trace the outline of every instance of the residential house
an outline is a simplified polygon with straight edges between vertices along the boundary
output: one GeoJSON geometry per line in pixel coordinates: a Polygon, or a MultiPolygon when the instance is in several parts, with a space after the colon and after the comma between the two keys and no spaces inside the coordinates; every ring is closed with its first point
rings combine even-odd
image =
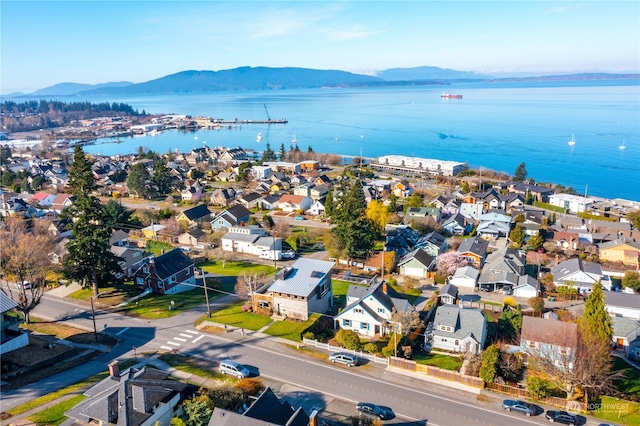
{"type": "Polygon", "coordinates": [[[474,353],[480,353],[485,344],[487,333],[487,322],[481,309],[473,308],[466,308],[461,305],[453,305],[445,304],[437,308],[430,334],[427,338],[433,348],[446,350],[451,352],[474,353]]]}
{"type": "Polygon", "coordinates": [[[128,233],[120,229],[118,229],[113,231],[109,240],[109,244],[111,245],[120,246],[129,246],[130,242],[129,235],[128,233]]]}
{"type": "Polygon", "coordinates": [[[586,212],[594,202],[593,199],[577,195],[562,193],[558,193],[549,196],[549,204],[559,207],[564,208],[567,212],[575,214],[579,213],[586,212]]]}
{"type": "Polygon", "coordinates": [[[271,167],[274,172],[280,172],[292,174],[297,174],[301,173],[301,168],[300,164],[282,161],[277,161],[273,162],[265,162],[263,165],[271,167]]]}
{"type": "Polygon", "coordinates": [[[159,236],[159,232],[163,230],[166,227],[163,225],[157,224],[153,224],[151,225],[141,229],[142,232],[145,237],[146,238],[151,239],[155,239],[159,236]]]}
{"type": "Polygon", "coordinates": [[[200,228],[195,228],[181,234],[177,238],[178,244],[185,246],[203,246],[206,235],[200,228]]]}
{"type": "Polygon", "coordinates": [[[275,315],[279,318],[289,318],[306,321],[312,313],[326,313],[333,307],[333,296],[331,278],[331,271],[336,263],[306,258],[299,258],[291,266],[283,268],[277,272],[273,280],[261,289],[253,293],[252,297],[253,307],[256,312],[262,312],[275,315]]]}
{"type": "Polygon", "coordinates": [[[313,183],[316,185],[332,185],[333,181],[330,177],[324,174],[320,174],[322,175],[319,175],[313,179],[313,183]]]}
{"type": "Polygon", "coordinates": [[[640,294],[632,294],[608,291],[609,292],[604,292],[605,300],[605,308],[609,313],[610,315],[615,316],[634,319],[635,320],[640,320],[640,294]]]}
{"type": "Polygon", "coordinates": [[[399,198],[406,198],[412,195],[413,189],[407,180],[402,180],[398,182],[395,182],[392,186],[393,193],[399,198]]]}
{"type": "Polygon", "coordinates": [[[406,225],[386,225],[385,230],[386,235],[385,242],[385,250],[388,252],[395,252],[398,258],[403,258],[409,253],[417,248],[420,248],[425,239],[420,237],[419,232],[406,225]]]}
{"type": "Polygon", "coordinates": [[[574,250],[578,248],[578,245],[580,241],[579,234],[574,232],[560,231],[553,231],[548,233],[548,240],[554,241],[556,246],[564,250],[570,249],[574,250]]]}
{"type": "Polygon", "coordinates": [[[432,275],[436,265],[436,258],[427,253],[423,249],[419,248],[407,254],[398,262],[398,267],[401,275],[403,275],[420,278],[426,278],[432,275]]]}
{"type": "Polygon", "coordinates": [[[461,287],[472,289],[476,287],[479,274],[479,270],[471,266],[465,266],[457,269],[452,276],[448,278],[448,282],[460,288],[461,287]]]}
{"type": "Polygon", "coordinates": [[[432,256],[437,257],[441,253],[445,252],[449,246],[447,242],[446,237],[436,231],[432,231],[425,235],[424,237],[420,238],[420,247],[426,252],[432,256]]]}
{"type": "Polygon", "coordinates": [[[277,204],[281,196],[279,195],[266,195],[268,196],[263,196],[259,203],[261,211],[262,210],[273,210],[277,208],[277,204]]]}
{"type": "Polygon", "coordinates": [[[193,260],[188,257],[181,249],[176,248],[157,257],[148,259],[133,273],[134,283],[138,287],[160,294],[173,294],[194,289],[195,281],[195,268],[193,260]]]}
{"type": "Polygon", "coordinates": [[[512,192],[523,195],[525,199],[531,196],[534,197],[536,201],[541,202],[548,202],[550,196],[554,194],[554,189],[535,185],[533,185],[521,182],[512,182],[509,186],[509,190],[512,192]]]}
{"type": "Polygon", "coordinates": [[[0,326],[0,354],[4,354],[29,345],[28,334],[24,333],[19,327],[19,325],[22,321],[19,316],[12,315],[11,313],[18,307],[17,303],[7,296],[4,292],[0,291],[0,315],[1,319],[0,326]]]}
{"type": "Polygon", "coordinates": [[[305,173],[311,173],[320,170],[320,162],[315,160],[304,160],[299,163],[302,172],[305,173]]]}
{"type": "Polygon", "coordinates": [[[395,328],[391,321],[391,317],[394,311],[401,312],[413,311],[414,307],[391,287],[385,280],[368,286],[351,285],[348,290],[345,308],[335,318],[336,325],[340,328],[354,331],[363,336],[371,337],[385,335],[395,328]]]}
{"type": "Polygon", "coordinates": [[[36,192],[29,200],[30,203],[38,205],[42,207],[50,207],[54,201],[57,195],[51,193],[43,192],[36,192]]]}
{"type": "Polygon", "coordinates": [[[479,289],[483,291],[495,291],[501,289],[510,290],[529,281],[525,272],[526,259],[513,249],[505,247],[498,250],[492,253],[487,257],[478,281],[479,289]]]}
{"type": "Polygon", "coordinates": [[[458,300],[458,288],[454,285],[448,283],[443,286],[438,294],[438,300],[439,304],[447,304],[456,305],[458,300]]]}
{"type": "Polygon", "coordinates": [[[512,289],[512,294],[516,297],[530,299],[528,298],[536,297],[540,296],[541,292],[540,283],[536,278],[529,275],[524,275],[512,289]]]}
{"type": "Polygon", "coordinates": [[[221,246],[224,251],[249,254],[258,256],[265,255],[272,259],[280,260],[282,256],[282,239],[273,237],[268,235],[265,230],[257,226],[253,226],[237,227],[231,227],[227,233],[221,239],[221,246]]]}
{"type": "Polygon", "coordinates": [[[198,180],[192,180],[185,182],[185,189],[181,191],[181,197],[182,201],[186,201],[192,203],[196,203],[200,201],[203,195],[204,189],[198,180]]]}
{"type": "Polygon", "coordinates": [[[65,413],[65,416],[75,420],[74,425],[93,425],[97,424],[119,426],[170,426],[172,417],[182,414],[181,402],[185,399],[189,385],[178,380],[170,379],[170,373],[146,366],[136,366],[120,372],[118,364],[115,360],[109,367],[110,375],[88,389],[83,394],[86,398],[65,413]]]}
{"type": "Polygon", "coordinates": [[[522,321],[522,325],[520,343],[520,351],[530,356],[539,357],[545,361],[551,363],[561,370],[572,371],[575,358],[575,353],[578,343],[578,332],[576,323],[535,317],[524,315],[522,321]]]}
{"type": "Polygon", "coordinates": [[[475,236],[463,240],[456,251],[467,260],[469,265],[472,265],[478,269],[482,268],[487,256],[487,250],[489,246],[489,242],[479,237],[475,236]]]}
{"type": "Polygon", "coordinates": [[[551,273],[554,279],[554,284],[558,286],[562,285],[576,287],[581,293],[590,292],[593,285],[600,281],[605,289],[611,290],[611,282],[608,276],[603,273],[602,266],[598,263],[585,261],[579,258],[573,258],[565,261],[561,262],[551,269],[551,273]]]}
{"type": "Polygon", "coordinates": [[[487,213],[480,216],[480,222],[476,229],[477,235],[483,238],[495,240],[501,237],[507,237],[511,229],[511,217],[503,214],[493,213],[487,213]]]}
{"type": "Polygon", "coordinates": [[[218,181],[225,182],[236,182],[238,177],[237,173],[233,171],[228,171],[230,172],[220,172],[216,177],[218,181]]]}
{"type": "Polygon", "coordinates": [[[122,272],[115,277],[119,279],[128,279],[132,277],[133,273],[139,269],[145,261],[147,261],[154,256],[150,253],[146,253],[144,249],[118,245],[111,245],[109,250],[119,258],[118,262],[122,270],[122,272]]]}
{"type": "Polygon", "coordinates": [[[236,200],[247,209],[252,209],[258,207],[262,199],[262,195],[256,192],[241,193],[243,194],[236,200]]]}
{"type": "Polygon", "coordinates": [[[255,165],[251,167],[251,174],[254,179],[259,181],[268,179],[273,173],[272,169],[268,166],[255,165]]]}
{"type": "Polygon", "coordinates": [[[295,409],[286,401],[280,401],[269,386],[242,412],[236,412],[214,407],[208,426],[319,426],[317,415],[318,411],[314,410],[311,415],[307,415],[302,407],[295,409]]]}
{"type": "Polygon", "coordinates": [[[325,199],[329,191],[329,186],[327,185],[315,185],[310,188],[309,195],[309,197],[313,200],[325,199]]]}
{"type": "Polygon", "coordinates": [[[601,261],[612,262],[620,262],[637,270],[640,269],[640,242],[630,238],[622,238],[603,243],[598,246],[599,250],[599,256],[601,261]]]}
{"type": "Polygon", "coordinates": [[[439,208],[433,207],[409,207],[404,216],[405,223],[411,223],[412,220],[425,221],[431,217],[436,223],[440,222],[441,218],[441,212],[439,208]]]}
{"type": "Polygon", "coordinates": [[[176,221],[179,225],[183,225],[189,228],[195,228],[205,222],[209,222],[211,219],[211,212],[208,208],[206,204],[201,204],[194,207],[185,210],[179,213],[176,217],[176,221]]]}
{"type": "Polygon", "coordinates": [[[312,188],[316,186],[314,184],[302,183],[294,187],[293,191],[293,195],[297,196],[310,197],[310,193],[312,188]]]}
{"type": "Polygon", "coordinates": [[[233,188],[218,188],[212,192],[210,196],[210,203],[215,206],[220,206],[225,207],[230,205],[235,199],[236,193],[233,188]]]}
{"type": "Polygon", "coordinates": [[[211,226],[212,230],[219,230],[225,228],[229,228],[237,226],[241,226],[247,223],[250,217],[251,213],[246,207],[239,205],[234,205],[216,215],[211,222],[211,226]]]}
{"type": "Polygon", "coordinates": [[[640,321],[635,319],[614,316],[612,317],[613,333],[613,345],[617,351],[622,351],[627,358],[634,360],[640,360],[640,321]]]}
{"type": "Polygon", "coordinates": [[[278,208],[286,212],[290,212],[305,211],[311,207],[312,202],[311,197],[286,194],[281,196],[280,200],[278,202],[278,208]]]}
{"type": "Polygon", "coordinates": [[[316,216],[324,215],[325,213],[325,209],[324,204],[326,201],[326,197],[314,201],[313,203],[304,213],[309,215],[316,216]]]}
{"type": "Polygon", "coordinates": [[[60,214],[63,209],[73,204],[76,198],[76,197],[70,194],[58,193],[56,197],[52,202],[50,207],[50,211],[60,214]]]}
{"type": "Polygon", "coordinates": [[[466,235],[470,232],[473,227],[473,222],[460,213],[456,213],[445,221],[442,226],[442,230],[452,235],[462,236],[466,235]]]}
{"type": "Polygon", "coordinates": [[[475,223],[479,222],[481,215],[484,214],[485,210],[484,206],[482,202],[472,203],[464,202],[459,205],[458,213],[465,217],[469,222],[475,223]]]}

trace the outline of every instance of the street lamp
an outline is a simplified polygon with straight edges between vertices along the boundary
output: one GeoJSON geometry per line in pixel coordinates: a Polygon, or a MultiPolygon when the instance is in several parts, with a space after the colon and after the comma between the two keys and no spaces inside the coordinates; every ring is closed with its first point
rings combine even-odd
{"type": "Polygon", "coordinates": [[[98,343],[97,329],[96,324],[95,317],[95,313],[93,299],[96,296],[90,296],[90,300],[91,306],[92,316],[94,331],[95,342],[98,343]]]}

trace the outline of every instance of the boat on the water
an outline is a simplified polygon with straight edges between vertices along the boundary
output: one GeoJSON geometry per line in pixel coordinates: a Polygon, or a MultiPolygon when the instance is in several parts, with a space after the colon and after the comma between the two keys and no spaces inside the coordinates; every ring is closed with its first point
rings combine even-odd
{"type": "Polygon", "coordinates": [[[462,99],[462,95],[458,94],[454,94],[444,93],[441,96],[441,98],[450,99],[462,99]]]}
{"type": "Polygon", "coordinates": [[[571,139],[568,143],[569,146],[574,146],[576,144],[574,135],[572,133],[572,137],[571,139]]]}
{"type": "Polygon", "coordinates": [[[260,142],[262,138],[262,136],[261,132],[258,132],[258,134],[256,140],[258,142],[260,142]]]}
{"type": "Polygon", "coordinates": [[[622,145],[619,146],[620,151],[621,150],[624,150],[626,148],[625,144],[625,140],[623,139],[622,145]]]}

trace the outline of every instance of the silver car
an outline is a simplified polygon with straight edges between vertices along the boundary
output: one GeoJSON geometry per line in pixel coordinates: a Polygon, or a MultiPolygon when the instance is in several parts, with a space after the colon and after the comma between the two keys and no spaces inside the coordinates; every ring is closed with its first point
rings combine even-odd
{"type": "Polygon", "coordinates": [[[329,356],[329,360],[334,363],[341,363],[346,365],[349,367],[356,366],[358,363],[358,357],[352,354],[344,352],[337,352],[333,353],[329,356]]]}

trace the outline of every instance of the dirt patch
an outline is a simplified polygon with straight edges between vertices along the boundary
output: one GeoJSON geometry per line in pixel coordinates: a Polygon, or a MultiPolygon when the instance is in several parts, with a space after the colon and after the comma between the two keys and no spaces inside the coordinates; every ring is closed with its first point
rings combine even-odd
{"type": "Polygon", "coordinates": [[[16,368],[25,367],[31,367],[45,361],[63,354],[71,355],[74,350],[74,348],[65,345],[57,344],[52,345],[50,341],[30,334],[29,339],[29,345],[2,355],[2,369],[4,374],[5,367],[12,366],[16,368]]]}

